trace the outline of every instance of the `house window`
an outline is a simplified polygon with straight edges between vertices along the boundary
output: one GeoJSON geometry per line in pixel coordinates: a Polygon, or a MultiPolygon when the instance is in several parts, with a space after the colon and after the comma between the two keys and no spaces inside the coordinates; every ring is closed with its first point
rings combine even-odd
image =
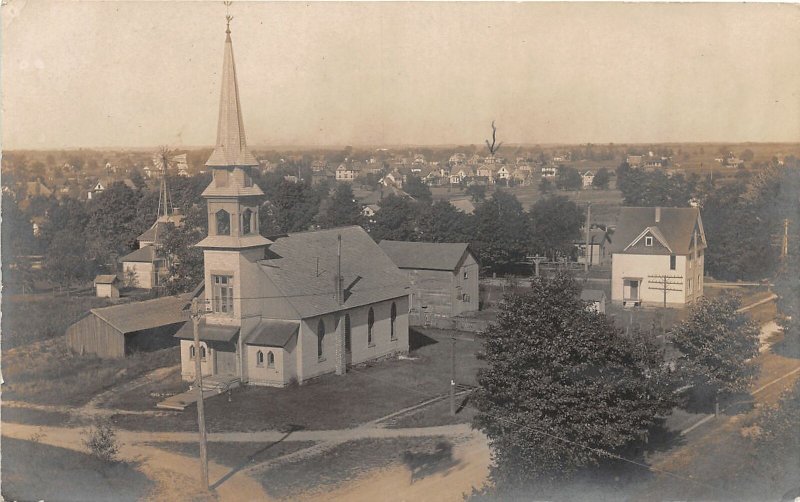
{"type": "Polygon", "coordinates": [[[373,346],[373,329],[375,320],[374,317],[374,312],[373,308],[370,308],[368,314],[368,337],[367,335],[368,346],[373,346]]]}
{"type": "Polygon", "coordinates": [[[318,323],[317,330],[317,348],[318,360],[324,360],[323,355],[323,343],[325,335],[325,326],[323,320],[320,319],[318,323]]]}
{"type": "Polygon", "coordinates": [[[688,279],[687,287],[687,291],[688,293],[692,293],[693,288],[692,278],[688,279]]]}
{"type": "Polygon", "coordinates": [[[205,361],[206,359],[206,350],[205,346],[201,346],[200,349],[200,353],[201,361],[205,361]]]}
{"type": "Polygon", "coordinates": [[[212,303],[213,312],[230,315],[233,315],[233,277],[225,275],[212,275],[213,298],[212,303]]]}
{"type": "Polygon", "coordinates": [[[269,351],[267,354],[267,367],[270,368],[275,368],[275,357],[273,352],[269,351]]]}
{"type": "Polygon", "coordinates": [[[216,223],[217,235],[230,235],[231,228],[230,227],[230,214],[222,209],[216,212],[216,223]]]}
{"type": "Polygon", "coordinates": [[[242,235],[250,234],[252,230],[251,226],[252,218],[252,212],[249,208],[244,210],[242,214],[242,235]]]}
{"type": "Polygon", "coordinates": [[[263,367],[264,363],[264,356],[263,351],[259,350],[256,355],[256,365],[259,367],[263,367]]]}
{"type": "Polygon", "coordinates": [[[676,257],[673,253],[673,255],[670,255],[670,270],[676,270],[676,257]]]}
{"type": "Polygon", "coordinates": [[[396,304],[393,302],[391,306],[390,317],[390,339],[395,340],[397,339],[395,326],[397,314],[396,304]]]}
{"type": "Polygon", "coordinates": [[[653,237],[649,236],[645,237],[645,246],[650,247],[654,246],[653,245],[653,237]]]}
{"type": "Polygon", "coordinates": [[[467,280],[468,278],[468,271],[465,269],[463,273],[463,280],[467,280]]]}

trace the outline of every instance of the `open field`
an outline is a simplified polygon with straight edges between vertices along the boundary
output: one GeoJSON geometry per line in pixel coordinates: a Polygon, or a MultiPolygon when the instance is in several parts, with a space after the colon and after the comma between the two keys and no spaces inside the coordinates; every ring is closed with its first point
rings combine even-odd
{"type": "Polygon", "coordinates": [[[56,337],[63,335],[68,327],[91,309],[111,305],[111,300],[92,296],[55,296],[43,294],[41,295],[3,295],[2,302],[2,347],[4,356],[8,349],[38,341],[56,337]]]}
{"type": "Polygon", "coordinates": [[[2,437],[2,496],[7,500],[49,500],[82,502],[116,500],[123,501],[141,500],[146,497],[153,486],[153,482],[132,466],[124,463],[110,465],[87,454],[35,442],[2,437]]]}
{"type": "MultiPolygon", "coordinates": [[[[412,350],[409,358],[389,360],[350,368],[346,376],[326,375],[300,386],[286,389],[249,386],[208,400],[205,408],[207,427],[210,432],[303,429],[335,429],[353,427],[449,392],[451,347],[450,332],[438,330],[412,330],[412,350]]],[[[138,416],[120,416],[113,418],[118,426],[136,430],[194,430],[196,426],[195,408],[191,407],[184,411],[154,419],[138,416]]],[[[476,373],[480,363],[475,356],[479,343],[460,338],[455,345],[456,353],[457,382],[474,386],[476,373]]],[[[132,399],[114,401],[118,408],[139,410],[154,400],[148,395],[153,387],[145,386],[128,396],[132,399]]],[[[179,374],[175,373],[170,376],[176,386],[180,385],[179,374]]],[[[165,381],[155,384],[159,389],[173,384],[165,381]]],[[[471,338],[473,334],[451,333],[471,338]]]]}
{"type": "Polygon", "coordinates": [[[63,336],[4,351],[3,357],[3,399],[8,400],[22,400],[33,403],[81,406],[101,391],[134,379],[154,369],[179,364],[179,348],[175,347],[147,353],[138,353],[122,359],[102,359],[91,356],[79,356],[69,350],[63,336]]]}

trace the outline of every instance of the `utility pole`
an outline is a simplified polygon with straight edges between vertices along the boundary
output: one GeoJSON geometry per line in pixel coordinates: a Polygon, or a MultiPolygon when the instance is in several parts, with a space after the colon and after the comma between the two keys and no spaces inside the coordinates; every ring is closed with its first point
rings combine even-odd
{"type": "Polygon", "coordinates": [[[455,388],[456,384],[455,379],[455,370],[456,366],[455,349],[456,339],[454,335],[451,338],[451,370],[450,393],[450,414],[454,416],[456,414],[455,397],[455,388]]]}
{"type": "Polygon", "coordinates": [[[673,276],[665,274],[661,275],[649,275],[648,278],[649,285],[647,289],[663,291],[663,306],[665,309],[667,304],[666,300],[668,291],[682,291],[682,289],[672,288],[670,286],[683,286],[683,276],[673,276]]]}
{"type": "Polygon", "coordinates": [[[195,384],[197,391],[197,406],[199,430],[201,468],[201,479],[203,490],[207,491],[209,489],[208,470],[206,429],[205,425],[202,376],[200,344],[199,333],[199,323],[202,314],[200,310],[197,298],[192,298],[191,316],[193,327],[195,370],[195,384]]]}
{"type": "Polygon", "coordinates": [[[540,276],[540,263],[541,263],[546,260],[546,257],[537,255],[532,258],[535,268],[535,276],[538,277],[540,276]]]}
{"type": "Polygon", "coordinates": [[[591,211],[591,201],[587,205],[586,221],[585,226],[585,245],[584,268],[584,272],[588,273],[589,268],[592,255],[590,248],[590,233],[591,211]]]}
{"type": "Polygon", "coordinates": [[[782,242],[781,253],[781,258],[784,262],[788,256],[788,236],[789,220],[784,218],[784,230],[782,242]]]}

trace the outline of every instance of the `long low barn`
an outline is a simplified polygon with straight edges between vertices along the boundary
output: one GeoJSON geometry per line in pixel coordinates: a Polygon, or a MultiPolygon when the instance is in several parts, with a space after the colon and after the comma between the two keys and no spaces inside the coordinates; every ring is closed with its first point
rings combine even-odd
{"type": "Polygon", "coordinates": [[[66,331],[68,347],[81,354],[94,354],[103,358],[122,358],[134,352],[152,351],[178,344],[173,335],[189,318],[188,297],[164,297],[145,301],[92,309],[83,317],[70,326],[66,331]]]}

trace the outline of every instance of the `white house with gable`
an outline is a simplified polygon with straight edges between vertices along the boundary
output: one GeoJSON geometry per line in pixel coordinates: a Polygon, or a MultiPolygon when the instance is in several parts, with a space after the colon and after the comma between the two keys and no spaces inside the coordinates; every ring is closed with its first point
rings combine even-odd
{"type": "Polygon", "coordinates": [[[704,253],[707,245],[699,208],[622,207],[612,244],[612,302],[628,306],[682,307],[703,297],[704,253]]]}

